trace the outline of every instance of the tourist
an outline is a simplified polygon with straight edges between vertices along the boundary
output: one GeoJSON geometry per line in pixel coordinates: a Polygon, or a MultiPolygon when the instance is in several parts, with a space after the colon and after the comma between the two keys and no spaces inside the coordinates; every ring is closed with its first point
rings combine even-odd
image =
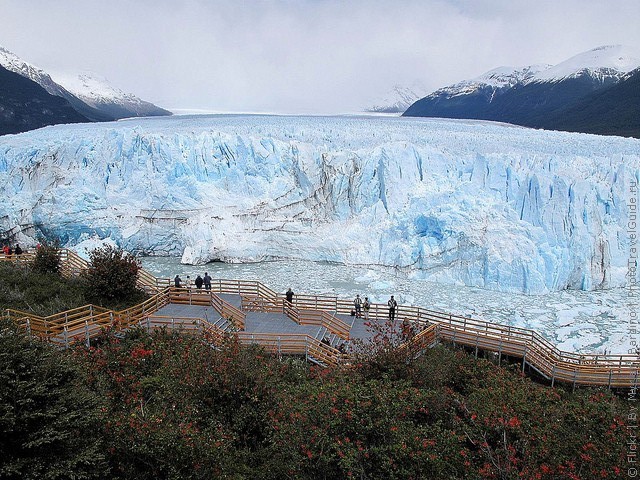
{"type": "Polygon", "coordinates": [[[212,277],[209,276],[208,272],[205,272],[204,281],[204,286],[206,290],[210,291],[211,289],[211,283],[212,277]]]}
{"type": "Polygon", "coordinates": [[[15,253],[18,256],[22,254],[23,252],[19,244],[16,244],[15,253]]]}
{"type": "Polygon", "coordinates": [[[329,338],[326,336],[325,335],[321,341],[321,343],[322,343],[326,345],[331,346],[331,344],[329,338]]]}
{"type": "Polygon", "coordinates": [[[368,297],[365,297],[363,304],[364,317],[365,321],[368,321],[369,319],[369,313],[371,305],[369,300],[368,297]]]}
{"type": "Polygon", "coordinates": [[[180,275],[176,275],[174,279],[174,282],[175,288],[181,288],[182,279],[178,276],[180,275]]]}
{"type": "Polygon", "coordinates": [[[2,249],[2,251],[6,258],[9,254],[9,249],[8,245],[4,245],[2,249]]]}
{"type": "Polygon", "coordinates": [[[415,334],[414,328],[413,327],[411,323],[405,318],[402,323],[401,330],[402,328],[402,336],[407,339],[408,339],[412,338],[415,334]]]}
{"type": "Polygon", "coordinates": [[[184,286],[188,289],[192,288],[191,287],[191,282],[190,277],[188,274],[186,277],[186,286],[184,286]]]}
{"type": "Polygon", "coordinates": [[[361,312],[362,306],[362,301],[359,294],[357,294],[355,300],[354,298],[355,316],[356,318],[360,318],[362,316],[361,312]]]}
{"type": "Polygon", "coordinates": [[[389,312],[389,319],[390,321],[394,321],[395,319],[397,304],[396,300],[395,300],[393,295],[392,294],[388,302],[389,312]]]}
{"type": "Polygon", "coordinates": [[[290,287],[285,294],[287,302],[290,304],[292,304],[294,293],[290,287]]]}
{"type": "Polygon", "coordinates": [[[197,289],[201,289],[202,287],[204,282],[201,276],[199,275],[198,274],[195,280],[195,284],[197,289]]]}

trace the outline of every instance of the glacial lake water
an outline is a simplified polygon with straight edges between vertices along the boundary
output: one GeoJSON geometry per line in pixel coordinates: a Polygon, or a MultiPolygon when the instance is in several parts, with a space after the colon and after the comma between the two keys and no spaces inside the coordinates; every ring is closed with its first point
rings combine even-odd
{"type": "Polygon", "coordinates": [[[184,281],[188,274],[192,280],[206,271],[214,278],[258,280],[279,293],[290,287],[299,293],[336,296],[349,299],[357,295],[368,296],[373,303],[385,303],[393,293],[399,304],[410,304],[497,323],[534,329],[563,350],[584,353],[628,353],[634,339],[631,307],[638,299],[630,298],[626,289],[621,288],[594,292],[562,291],[536,296],[500,292],[458,285],[441,284],[414,278],[409,274],[391,268],[350,266],[328,263],[292,260],[241,264],[213,263],[202,266],[182,265],[178,257],[141,257],[143,267],[158,277],[172,278],[178,273],[184,281]]]}

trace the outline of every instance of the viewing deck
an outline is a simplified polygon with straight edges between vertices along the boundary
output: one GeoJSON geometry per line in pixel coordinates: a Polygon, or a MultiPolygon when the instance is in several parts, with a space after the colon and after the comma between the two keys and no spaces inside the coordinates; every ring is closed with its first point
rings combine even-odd
{"type": "MultiPolygon", "coordinates": [[[[255,343],[279,355],[302,355],[309,361],[324,365],[336,365],[348,360],[349,355],[338,349],[343,343],[347,352],[351,342],[357,339],[365,341],[371,336],[362,319],[351,317],[352,301],[335,297],[308,295],[296,295],[290,304],[284,297],[259,282],[219,279],[212,281],[212,291],[171,288],[169,279],[158,279],[142,269],[137,284],[152,296],[145,302],[122,311],[112,311],[90,305],[46,317],[42,317],[9,309],[3,314],[24,329],[26,333],[65,347],[75,341],[88,343],[105,328],[126,329],[136,325],[149,329],[162,327],[201,332],[214,344],[229,335],[236,335],[241,342],[247,344],[255,343]]],[[[441,342],[464,346],[474,351],[493,352],[500,362],[503,356],[521,359],[523,372],[528,367],[550,381],[580,385],[598,385],[613,388],[637,387],[640,359],[638,355],[584,355],[562,351],[532,330],[501,325],[403,304],[397,311],[396,324],[409,323],[418,333],[400,348],[413,348],[417,352],[441,342]]],[[[73,276],[87,268],[87,263],[72,251],[61,250],[62,275],[73,276]]],[[[370,311],[371,321],[385,321],[389,315],[386,305],[373,304],[370,311]]],[[[34,255],[29,253],[18,257],[0,257],[0,261],[29,263],[34,255]]]]}

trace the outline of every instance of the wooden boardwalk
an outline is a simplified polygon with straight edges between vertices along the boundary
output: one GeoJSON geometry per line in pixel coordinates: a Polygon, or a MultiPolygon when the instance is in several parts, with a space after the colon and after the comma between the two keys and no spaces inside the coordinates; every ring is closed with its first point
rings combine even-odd
{"type": "MultiPolygon", "coordinates": [[[[284,313],[270,312],[246,312],[244,333],[263,333],[287,335],[292,334],[308,335],[321,340],[327,332],[325,327],[313,325],[302,325],[297,323],[284,313]]],[[[154,316],[173,318],[196,318],[214,324],[220,317],[219,313],[211,306],[180,304],[167,304],[154,313],[154,316]]],[[[363,319],[343,315],[338,316],[351,326],[350,333],[350,339],[359,339],[363,340],[371,338],[371,331],[365,327],[363,319]]],[[[241,296],[236,294],[219,294],[218,296],[237,307],[241,306],[241,296]]]]}
{"type": "MultiPolygon", "coordinates": [[[[351,340],[371,338],[371,333],[364,325],[364,321],[350,316],[352,300],[313,295],[296,295],[291,303],[279,294],[259,282],[218,279],[212,281],[212,291],[171,288],[169,279],[158,279],[143,270],[139,273],[138,286],[152,295],[147,301],[118,313],[89,305],[46,317],[40,317],[24,312],[7,309],[3,314],[31,335],[64,346],[76,341],[88,343],[105,328],[125,329],[135,325],[151,328],[164,327],[204,332],[212,341],[219,341],[232,332],[244,343],[257,343],[279,355],[303,355],[311,361],[326,365],[338,364],[347,358],[335,347],[351,340]],[[326,337],[331,340],[328,345],[320,341],[326,337]]],[[[397,312],[397,323],[407,322],[419,332],[412,340],[418,351],[443,341],[478,351],[494,352],[500,360],[503,356],[522,359],[522,370],[527,366],[549,380],[577,385],[599,385],[614,388],[636,388],[639,381],[640,357],[636,355],[585,355],[562,351],[534,331],[454,315],[413,306],[401,306],[397,312]]],[[[77,275],[87,268],[87,263],[71,251],[61,250],[62,274],[68,276],[77,275]]],[[[370,313],[372,321],[386,321],[387,305],[373,304],[370,313]]],[[[17,257],[6,258],[0,254],[0,260],[26,264],[32,260],[33,252],[17,257]]]]}

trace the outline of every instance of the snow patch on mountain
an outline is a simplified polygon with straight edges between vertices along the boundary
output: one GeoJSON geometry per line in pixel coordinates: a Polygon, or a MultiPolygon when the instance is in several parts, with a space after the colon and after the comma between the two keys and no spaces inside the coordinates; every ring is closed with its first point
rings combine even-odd
{"type": "Polygon", "coordinates": [[[5,195],[0,207],[0,236],[18,232],[22,244],[39,232],[60,236],[70,246],[94,236],[109,238],[129,251],[158,255],[181,255],[185,263],[203,263],[217,259],[229,262],[245,262],[275,259],[299,259],[397,267],[431,280],[515,292],[538,293],[569,288],[589,290],[624,285],[629,254],[627,198],[632,184],[640,180],[640,140],[534,130],[485,122],[434,119],[335,117],[230,116],[130,119],[116,124],[62,125],[3,138],[0,148],[0,188],[5,195]]]}
{"type": "Polygon", "coordinates": [[[86,103],[92,107],[100,109],[106,106],[115,104],[131,111],[131,116],[137,115],[144,116],[152,109],[157,107],[149,103],[130,93],[126,93],[120,89],[114,86],[104,77],[92,72],[85,72],[77,75],[58,72],[52,72],[56,82],[62,85],[69,91],[86,103]]]}
{"type": "Polygon", "coordinates": [[[429,92],[420,82],[415,82],[409,86],[396,85],[383,97],[373,102],[371,106],[364,110],[368,112],[387,113],[402,113],[412,104],[417,100],[425,96],[429,92]]]}
{"type": "Polygon", "coordinates": [[[66,92],[64,88],[55,82],[50,75],[43,70],[23,60],[15,54],[0,46],[0,65],[8,70],[21,75],[37,83],[45,89],[49,94],[64,97],[66,92]]]}
{"type": "Polygon", "coordinates": [[[535,81],[541,82],[556,81],[575,76],[587,74],[595,78],[606,76],[619,79],[629,72],[640,67],[640,50],[636,48],[622,45],[613,45],[609,46],[602,46],[574,56],[550,68],[536,74],[535,81]]]}
{"type": "Polygon", "coordinates": [[[536,75],[550,67],[550,65],[542,64],[523,67],[499,67],[470,80],[466,80],[453,85],[441,88],[430,94],[426,97],[437,97],[441,96],[449,98],[461,95],[469,95],[483,88],[489,88],[494,91],[513,87],[520,84],[526,84],[536,77],[536,75]]]}

